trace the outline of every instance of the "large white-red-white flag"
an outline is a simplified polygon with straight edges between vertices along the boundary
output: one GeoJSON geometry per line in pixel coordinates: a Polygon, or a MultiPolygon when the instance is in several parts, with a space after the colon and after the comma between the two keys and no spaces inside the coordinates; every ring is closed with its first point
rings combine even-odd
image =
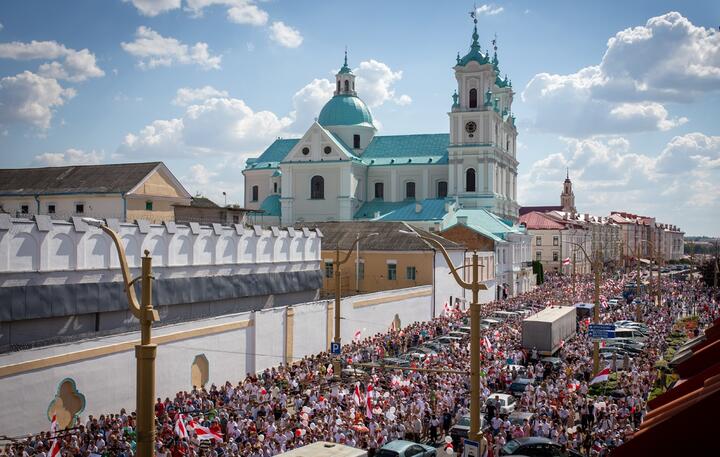
{"type": "Polygon", "coordinates": [[[610,366],[606,366],[603,370],[599,371],[596,375],[589,383],[589,385],[592,385],[596,383],[608,381],[610,373],[610,366]]]}
{"type": "Polygon", "coordinates": [[[194,430],[197,435],[198,439],[203,440],[217,440],[222,441],[222,434],[213,431],[209,428],[198,424],[191,418],[186,425],[193,430],[194,430]]]}
{"type": "MultiPolygon", "coordinates": [[[[52,444],[48,453],[48,457],[57,457],[60,453],[60,442],[58,438],[54,437],[52,444]]],[[[56,415],[53,415],[51,420],[50,431],[52,435],[56,435],[58,429],[57,424],[56,415]]]]}
{"type": "Polygon", "coordinates": [[[486,336],[485,336],[482,341],[483,345],[488,352],[492,352],[492,345],[488,337],[486,336]]]}
{"type": "Polygon", "coordinates": [[[184,419],[182,414],[178,414],[178,417],[175,423],[174,430],[178,437],[187,439],[188,438],[188,434],[187,429],[183,420],[184,419]]]}
{"type": "Polygon", "coordinates": [[[564,266],[572,264],[571,263],[571,261],[569,257],[562,260],[564,261],[562,263],[564,266]]]}

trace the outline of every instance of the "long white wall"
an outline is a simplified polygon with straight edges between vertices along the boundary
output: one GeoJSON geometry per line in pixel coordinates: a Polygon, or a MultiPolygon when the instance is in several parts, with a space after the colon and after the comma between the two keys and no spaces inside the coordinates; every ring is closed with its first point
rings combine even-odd
{"type": "MultiPolygon", "coordinates": [[[[201,320],[153,329],[153,338],[158,344],[156,367],[156,396],[164,398],[183,390],[191,390],[191,366],[196,356],[203,354],[209,361],[209,384],[237,383],[247,374],[325,351],[334,330],[332,301],[320,301],[201,320]]],[[[86,399],[86,407],[81,417],[116,412],[123,408],[132,411],[135,406],[135,363],[133,346],[139,339],[138,332],[88,340],[70,345],[58,345],[0,355],[0,389],[4,414],[0,414],[0,433],[12,436],[48,429],[47,410],[60,382],[66,378],[72,378],[86,399]]],[[[362,338],[388,330],[395,316],[399,316],[402,326],[431,319],[432,286],[423,286],[356,296],[343,299],[341,311],[341,332],[343,343],[350,343],[356,331],[360,329],[362,338]]]]}
{"type": "MultiPolygon", "coordinates": [[[[296,262],[320,261],[320,238],[315,231],[256,227],[250,228],[237,224],[232,226],[166,223],[161,225],[139,222],[134,224],[112,224],[122,239],[130,267],[140,267],[142,254],[146,249],[151,253],[154,267],[206,267],[214,265],[255,264],[259,270],[274,265],[296,262]]],[[[6,218],[0,221],[0,273],[105,270],[119,267],[119,262],[116,251],[109,237],[97,228],[89,226],[78,219],[73,222],[56,221],[40,215],[37,220],[15,219],[6,218]]]]}

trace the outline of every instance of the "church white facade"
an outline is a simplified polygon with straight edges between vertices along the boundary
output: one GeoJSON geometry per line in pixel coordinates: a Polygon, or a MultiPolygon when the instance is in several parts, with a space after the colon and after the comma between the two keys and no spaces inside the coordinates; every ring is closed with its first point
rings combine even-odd
{"type": "Polygon", "coordinates": [[[452,207],[486,209],[511,224],[518,220],[517,186],[517,131],[512,113],[513,91],[507,76],[501,79],[496,49],[493,56],[481,50],[475,25],[469,52],[463,57],[458,54],[454,68],[457,86],[449,114],[449,133],[378,136],[369,107],[357,96],[354,76],[346,61],[337,74],[334,95],[323,108],[317,119],[300,139],[278,139],[257,158],[248,160],[245,170],[245,208],[264,210],[263,222],[289,225],[298,222],[364,220],[402,220],[428,227],[438,224],[452,207]]]}

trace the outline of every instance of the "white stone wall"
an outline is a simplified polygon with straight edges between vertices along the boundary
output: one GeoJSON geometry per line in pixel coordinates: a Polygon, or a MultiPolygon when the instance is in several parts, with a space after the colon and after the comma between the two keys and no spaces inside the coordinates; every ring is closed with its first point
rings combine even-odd
{"type": "MultiPolygon", "coordinates": [[[[200,320],[153,329],[153,338],[170,338],[158,345],[156,364],[156,397],[173,397],[176,392],[191,389],[191,364],[197,355],[205,355],[209,362],[209,384],[221,385],[228,381],[236,383],[248,373],[258,372],[289,360],[295,361],[309,355],[325,351],[333,330],[332,314],[328,312],[328,301],[321,301],[200,320]],[[229,330],[209,332],[203,330],[226,325],[232,326],[229,330]]],[[[119,350],[56,365],[32,369],[19,369],[0,378],[3,412],[0,416],[0,430],[9,437],[48,429],[47,410],[60,382],[66,378],[74,379],[78,389],[86,398],[86,407],[80,418],[86,421],[89,414],[117,413],[122,407],[131,412],[135,407],[135,392],[136,366],[133,345],[139,338],[137,331],[126,334],[93,339],[67,345],[60,345],[0,355],[0,377],[5,369],[22,367],[24,363],[40,360],[49,360],[60,355],[125,345],[119,350]]],[[[343,343],[350,343],[355,332],[360,329],[362,338],[388,330],[395,316],[399,316],[402,326],[430,319],[432,310],[431,285],[348,297],[343,300],[341,310],[341,330],[343,343]]]]}
{"type": "MultiPolygon", "coordinates": [[[[239,225],[229,226],[215,226],[196,225],[196,231],[189,225],[173,225],[175,234],[167,225],[148,225],[144,228],[137,224],[117,223],[118,232],[123,242],[130,267],[140,267],[142,254],[146,250],[150,251],[154,268],[171,267],[250,266],[253,272],[284,271],[293,264],[320,261],[320,239],[314,231],[293,230],[293,233],[275,228],[250,228],[239,225]]],[[[117,252],[109,237],[98,228],[88,226],[83,222],[47,221],[48,226],[44,227],[32,220],[14,219],[9,221],[10,227],[5,231],[0,224],[0,274],[15,274],[23,272],[43,272],[103,270],[120,267],[117,252]]]]}

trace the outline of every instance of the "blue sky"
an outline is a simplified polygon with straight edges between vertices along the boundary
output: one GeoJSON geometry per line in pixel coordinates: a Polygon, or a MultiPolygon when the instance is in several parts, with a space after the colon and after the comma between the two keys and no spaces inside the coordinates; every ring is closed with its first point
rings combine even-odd
{"type": "MultiPolygon", "coordinates": [[[[370,1],[343,3],[334,1],[166,0],[122,0],[46,1],[27,0],[0,2],[0,167],[163,160],[192,193],[200,192],[222,203],[223,190],[231,202],[242,202],[242,170],[245,158],[254,156],[275,138],[301,135],[330,95],[332,74],[340,66],[345,45],[349,50],[349,62],[358,76],[358,92],[371,106],[383,134],[447,132],[447,112],[455,85],[452,67],[457,52],[466,53],[472,30],[468,1],[370,1]]],[[[720,95],[720,3],[666,1],[624,2],[526,1],[478,3],[480,40],[485,49],[497,32],[501,71],[508,73],[516,92],[514,109],[519,125],[520,204],[557,204],[566,166],[574,179],[578,210],[599,214],[620,210],[655,216],[659,221],[679,225],[689,234],[720,235],[720,129],[718,121],[720,95]]]]}

